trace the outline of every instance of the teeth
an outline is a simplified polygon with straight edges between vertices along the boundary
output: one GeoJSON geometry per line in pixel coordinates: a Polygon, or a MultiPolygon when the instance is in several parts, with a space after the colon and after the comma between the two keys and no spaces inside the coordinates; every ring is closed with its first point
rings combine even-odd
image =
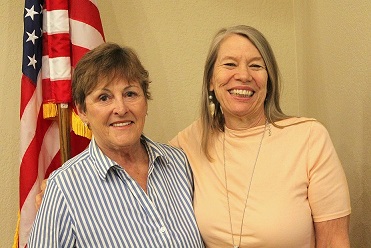
{"type": "Polygon", "coordinates": [[[233,89],[229,91],[230,93],[230,94],[246,97],[248,97],[253,95],[253,92],[248,90],[241,90],[237,89],[233,89]]]}
{"type": "Polygon", "coordinates": [[[111,125],[115,127],[120,127],[129,125],[131,122],[127,122],[123,123],[115,123],[111,125]]]}

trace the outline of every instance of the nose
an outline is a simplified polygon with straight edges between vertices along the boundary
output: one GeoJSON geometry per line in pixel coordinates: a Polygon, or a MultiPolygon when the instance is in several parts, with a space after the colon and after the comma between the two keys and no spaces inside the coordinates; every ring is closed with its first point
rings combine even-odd
{"type": "Polygon", "coordinates": [[[239,80],[244,83],[245,82],[250,82],[252,79],[252,77],[249,70],[247,66],[239,66],[235,75],[235,77],[238,81],[239,80]]]}
{"type": "Polygon", "coordinates": [[[115,115],[120,115],[120,116],[125,114],[128,110],[128,108],[124,100],[122,99],[115,99],[114,104],[114,108],[113,110],[115,115]]]}

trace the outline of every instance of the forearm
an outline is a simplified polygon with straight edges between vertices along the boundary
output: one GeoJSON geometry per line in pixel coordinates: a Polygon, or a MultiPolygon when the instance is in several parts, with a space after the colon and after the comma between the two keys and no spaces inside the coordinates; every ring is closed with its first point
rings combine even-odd
{"type": "Polygon", "coordinates": [[[349,215],[347,216],[332,220],[314,223],[315,228],[316,244],[316,248],[350,248],[349,233],[349,222],[350,218],[349,215]]]}

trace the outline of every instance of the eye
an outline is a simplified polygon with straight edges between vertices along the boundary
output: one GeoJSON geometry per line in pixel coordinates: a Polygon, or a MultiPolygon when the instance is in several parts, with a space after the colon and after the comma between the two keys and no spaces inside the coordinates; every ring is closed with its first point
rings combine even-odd
{"type": "Polygon", "coordinates": [[[248,68],[250,68],[255,71],[264,70],[265,68],[265,66],[258,64],[252,64],[248,66],[250,67],[248,68]]]}
{"type": "Polygon", "coordinates": [[[103,94],[98,97],[100,101],[103,101],[104,102],[108,100],[109,98],[110,97],[106,94],[103,94]]]}
{"type": "Polygon", "coordinates": [[[222,65],[229,67],[235,67],[236,65],[236,64],[232,62],[227,62],[229,63],[225,63],[222,65]]]}
{"type": "Polygon", "coordinates": [[[138,93],[134,91],[129,91],[125,93],[125,96],[131,98],[137,97],[138,95],[138,93]]]}

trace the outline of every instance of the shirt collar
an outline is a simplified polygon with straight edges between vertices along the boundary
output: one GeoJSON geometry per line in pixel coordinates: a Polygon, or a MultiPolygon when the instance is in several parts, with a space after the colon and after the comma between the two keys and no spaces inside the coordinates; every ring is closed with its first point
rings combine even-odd
{"type": "MultiPolygon", "coordinates": [[[[97,172],[101,178],[105,180],[108,172],[112,167],[117,167],[121,168],[115,161],[106,156],[98,146],[93,136],[89,146],[89,153],[91,157],[93,162],[93,166],[96,168],[97,172]]],[[[164,164],[168,164],[168,159],[163,148],[153,141],[147,137],[141,134],[141,141],[144,145],[147,151],[149,158],[149,173],[154,169],[152,168],[156,165],[155,160],[162,160],[164,164]]]]}

